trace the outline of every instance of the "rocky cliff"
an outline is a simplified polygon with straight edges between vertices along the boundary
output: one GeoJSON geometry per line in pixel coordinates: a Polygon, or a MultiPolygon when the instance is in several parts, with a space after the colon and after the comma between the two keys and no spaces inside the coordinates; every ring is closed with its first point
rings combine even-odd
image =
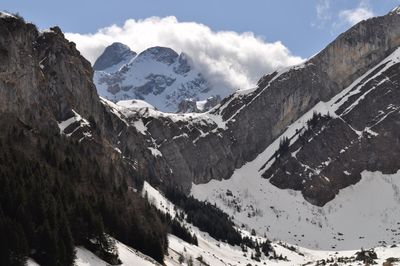
{"type": "Polygon", "coordinates": [[[341,189],[358,182],[363,171],[379,171],[385,174],[394,174],[399,170],[399,163],[392,158],[397,157],[400,151],[400,140],[398,134],[400,97],[399,93],[400,67],[400,53],[398,49],[385,60],[328,102],[327,107],[329,114],[323,109],[322,114],[316,109],[314,115],[303,128],[299,129],[285,149],[281,149],[266,163],[270,166],[265,167],[263,176],[270,179],[271,183],[283,189],[288,188],[302,191],[303,195],[311,202],[321,206],[332,200],[341,189]]]}
{"type": "MultiPolygon", "coordinates": [[[[35,26],[14,17],[4,15],[0,28],[2,38],[0,38],[1,55],[0,94],[1,105],[0,113],[16,115],[22,122],[37,130],[53,134],[66,133],[72,138],[90,143],[100,143],[107,152],[115,154],[110,158],[116,158],[121,157],[115,149],[118,141],[118,135],[128,127],[115,113],[110,113],[100,100],[92,81],[93,71],[88,61],[84,59],[76,49],[74,44],[65,39],[60,29],[56,27],[43,32],[38,32],[35,26]],[[75,118],[75,123],[65,124],[65,122],[75,118]],[[64,128],[60,128],[64,124],[64,128]]],[[[150,172],[154,172],[154,178],[158,179],[161,174],[155,170],[155,166],[141,167],[152,154],[143,143],[145,142],[138,132],[132,131],[128,141],[130,154],[135,154],[135,157],[127,157],[144,171],[142,176],[151,176],[150,172]]],[[[108,157],[101,160],[108,161],[108,157]]]]}
{"type": "MultiPolygon", "coordinates": [[[[82,141],[96,141],[103,144],[116,160],[130,167],[139,175],[157,185],[163,186],[176,185],[188,193],[192,183],[203,183],[213,179],[225,179],[230,177],[235,169],[252,160],[285,131],[287,127],[321,101],[327,101],[342,91],[352,82],[392,53],[400,43],[400,15],[395,11],[387,15],[361,22],[342,35],[318,54],[303,64],[266,75],[260,79],[257,88],[239,91],[223,100],[219,106],[204,114],[166,114],[147,107],[131,108],[113,103],[98,97],[92,81],[93,72],[88,62],[80,56],[73,43],[67,42],[58,28],[38,34],[34,26],[9,18],[3,20],[7,22],[1,28],[3,39],[1,45],[2,68],[1,81],[1,111],[15,113],[26,123],[38,128],[46,126],[46,130],[63,133],[82,141]],[[68,125],[71,118],[75,123],[68,125]],[[61,129],[66,123],[69,127],[61,129]]],[[[288,181],[275,177],[270,180],[279,187],[301,189],[310,202],[322,204],[333,197],[337,190],[357,181],[344,182],[339,181],[333,192],[324,198],[319,198],[330,186],[318,191],[307,189],[291,181],[296,177],[285,177],[288,181]]],[[[173,64],[170,56],[155,56],[163,62],[173,64]]],[[[154,57],[156,53],[152,49],[139,58],[154,57]]],[[[122,176],[124,170],[118,170],[122,176]]]]}
{"type": "Polygon", "coordinates": [[[108,258],[109,263],[116,263],[118,256],[110,254],[102,246],[107,239],[106,232],[162,262],[167,242],[167,230],[154,209],[150,208],[138,192],[145,178],[156,183],[168,168],[157,162],[148,164],[151,154],[139,132],[132,130],[125,139],[129,146],[129,151],[123,155],[117,147],[119,134],[129,128],[119,116],[108,109],[99,98],[92,80],[93,71],[89,62],[80,55],[74,44],[65,39],[61,30],[57,27],[41,32],[18,16],[0,12],[0,124],[2,129],[0,133],[0,179],[1,183],[0,218],[1,243],[6,243],[0,252],[0,265],[22,265],[28,256],[32,257],[42,265],[71,265],[74,259],[74,245],[83,245],[108,258]],[[137,228],[140,233],[128,233],[132,228],[137,228]],[[142,234],[140,241],[132,236],[142,234]]]}
{"type": "MultiPolygon", "coordinates": [[[[175,179],[186,188],[190,187],[191,182],[200,183],[215,179],[229,178],[235,169],[252,160],[286,130],[288,126],[321,101],[327,101],[340,92],[352,82],[392,53],[400,43],[400,15],[394,11],[385,16],[374,18],[361,22],[342,34],[333,42],[318,54],[303,64],[269,74],[260,79],[257,88],[250,90],[240,91],[223,100],[219,106],[205,115],[190,117],[182,117],[176,123],[172,117],[149,114],[145,119],[146,131],[154,141],[173,173],[175,179]]],[[[318,197],[319,193],[325,193],[325,190],[308,195],[309,200],[318,204],[323,204],[324,200],[312,201],[318,197]]]]}

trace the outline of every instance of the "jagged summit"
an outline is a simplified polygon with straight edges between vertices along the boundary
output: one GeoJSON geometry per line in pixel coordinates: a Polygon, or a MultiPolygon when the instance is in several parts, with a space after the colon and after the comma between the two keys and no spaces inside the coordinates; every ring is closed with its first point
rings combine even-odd
{"type": "MultiPolygon", "coordinates": [[[[99,94],[104,97],[114,102],[136,99],[143,100],[154,106],[159,110],[165,112],[196,112],[207,111],[217,104],[221,98],[225,97],[233,91],[222,88],[214,88],[203,75],[196,68],[192,59],[184,51],[180,54],[168,47],[155,46],[145,50],[134,57],[128,57],[129,60],[121,60],[113,66],[102,70],[96,69],[94,80],[99,94]],[[207,99],[213,99],[208,102],[207,99]],[[186,103],[190,102],[190,106],[186,103]]],[[[98,60],[99,62],[109,48],[107,48],[105,52],[98,60]]]]}
{"type": "Polygon", "coordinates": [[[135,57],[137,54],[130,49],[127,45],[117,42],[115,42],[106,48],[99,58],[96,61],[93,66],[94,71],[95,70],[105,70],[109,68],[114,67],[114,70],[119,70],[114,66],[128,63],[131,59],[135,57]]]}
{"type": "Polygon", "coordinates": [[[180,55],[172,49],[167,47],[156,46],[147,49],[142,52],[137,56],[137,60],[154,60],[160,62],[165,63],[169,65],[175,62],[176,58],[180,55]]]}

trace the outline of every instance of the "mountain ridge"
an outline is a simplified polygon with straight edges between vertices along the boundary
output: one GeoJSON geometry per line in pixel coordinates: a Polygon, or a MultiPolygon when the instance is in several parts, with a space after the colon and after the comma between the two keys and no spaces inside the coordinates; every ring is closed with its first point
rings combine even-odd
{"type": "MultiPolygon", "coordinates": [[[[114,103],[98,96],[92,80],[94,72],[88,61],[83,58],[72,43],[66,40],[58,26],[40,33],[35,27],[14,16],[0,16],[0,122],[6,129],[0,133],[0,145],[8,148],[0,151],[3,196],[16,197],[5,200],[12,203],[21,202],[23,208],[1,203],[0,213],[10,216],[0,222],[3,232],[39,232],[44,234],[52,230],[56,236],[73,234],[78,244],[94,238],[104,242],[105,228],[122,240],[163,263],[168,239],[166,227],[154,208],[138,193],[147,182],[164,192],[172,188],[198,198],[213,201],[233,215],[241,208],[246,209],[238,216],[247,228],[258,221],[261,212],[250,205],[258,201],[267,215],[279,225],[296,223],[298,206],[306,206],[311,219],[298,225],[322,231],[319,222],[334,233],[332,241],[342,241],[346,236],[321,215],[343,190],[352,191],[354,183],[370,189],[375,184],[384,184],[390,206],[398,201],[396,186],[398,163],[394,154],[398,154],[398,93],[400,58],[398,48],[400,44],[400,15],[396,12],[361,22],[343,34],[318,54],[305,63],[265,75],[254,89],[238,91],[226,98],[216,107],[205,113],[174,114],[162,112],[140,101],[114,103]],[[41,199],[44,203],[33,201],[48,220],[57,222],[47,222],[35,219],[34,230],[25,230],[24,215],[14,212],[17,208],[24,214],[33,209],[20,191],[26,189],[30,194],[39,191],[37,185],[43,185],[42,190],[50,193],[40,193],[33,200],[41,199]],[[268,198],[253,198],[244,190],[255,184],[252,188],[269,190],[282,197],[269,198],[277,202],[276,206],[268,206],[268,198]],[[238,191],[225,189],[243,185],[243,197],[229,201],[238,191]],[[293,213],[283,215],[283,206],[292,202],[293,213]],[[129,237],[144,232],[143,243],[129,237]],[[75,213],[87,224],[73,224],[75,213]],[[41,181],[30,187],[31,177],[41,181]],[[66,208],[62,203],[72,202],[77,205],[66,208]],[[72,187],[77,188],[76,194],[68,195],[72,187]],[[3,229],[16,223],[12,231],[3,229]],[[250,172],[244,171],[251,166],[258,166],[250,172]],[[238,199],[250,204],[238,205],[238,199]],[[61,232],[52,227],[60,224],[61,232]],[[87,218],[82,213],[95,214],[87,218]],[[96,228],[96,232],[89,232],[88,228],[96,228]],[[115,209],[123,214],[115,216],[115,209]],[[281,198],[291,199],[282,203],[281,198]],[[214,188],[203,190],[213,184],[214,188]],[[144,219],[136,219],[136,214],[144,219]]],[[[55,244],[56,252],[28,253],[33,249],[20,250],[44,262],[48,254],[62,254],[63,247],[55,244]]],[[[393,241],[399,226],[389,219],[391,227],[383,228],[386,241],[393,241]]],[[[169,51],[159,59],[170,66],[177,62],[177,56],[169,51]]],[[[277,231],[290,240],[299,241],[300,235],[277,231]]],[[[30,235],[26,240],[31,248],[40,242],[30,235]]],[[[62,241],[64,247],[73,248],[71,241],[62,241]]],[[[71,260],[74,251],[63,249],[70,255],[67,259],[71,260]]]]}
{"type": "MultiPolygon", "coordinates": [[[[217,89],[197,70],[193,61],[188,55],[183,52],[179,54],[170,48],[166,47],[154,46],[149,48],[134,56],[115,56],[115,62],[107,68],[95,70],[95,78],[94,78],[99,94],[107,99],[115,102],[132,99],[144,100],[158,109],[165,112],[197,112],[206,111],[214,106],[231,91],[227,89],[217,89]]],[[[105,57],[109,57],[111,46],[109,46],[95,63],[95,67],[101,59],[105,57]]]]}
{"type": "MultiPolygon", "coordinates": [[[[338,93],[356,77],[378,63],[391,53],[399,44],[399,15],[391,14],[361,22],[342,35],[319,54],[307,62],[284,71],[271,73],[263,77],[260,81],[257,89],[246,92],[239,91],[223,100],[218,106],[203,117],[218,117],[222,118],[219,124],[215,123],[208,129],[198,127],[198,134],[192,129],[193,138],[186,139],[183,143],[177,144],[172,141],[163,142],[159,148],[164,156],[174,158],[169,164],[179,156],[177,152],[183,155],[180,161],[188,159],[188,168],[181,174],[195,183],[207,182],[212,179],[222,179],[229,178],[233,171],[247,161],[251,161],[284,131],[286,127],[320,101],[327,101],[338,93]],[[329,61],[335,62],[344,57],[343,50],[353,54],[354,58],[340,63],[340,72],[331,70],[334,64],[329,61]],[[209,154],[213,152],[212,157],[203,156],[193,161],[191,154],[209,154]],[[358,50],[363,43],[367,43],[372,50],[358,50]],[[354,68],[346,75],[340,75],[346,68],[354,68]],[[204,142],[213,143],[212,149],[204,142]],[[365,60],[358,68],[359,60],[365,60]],[[207,170],[201,167],[207,164],[207,170]],[[339,76],[337,80],[331,79],[330,76],[335,78],[339,76]],[[197,140],[198,135],[203,136],[197,140]]],[[[147,124],[150,134],[157,137],[157,125],[152,129],[152,121],[147,124]]],[[[184,169],[173,169],[176,176],[184,169]]],[[[174,136],[163,135],[160,139],[168,139],[174,136]]]]}

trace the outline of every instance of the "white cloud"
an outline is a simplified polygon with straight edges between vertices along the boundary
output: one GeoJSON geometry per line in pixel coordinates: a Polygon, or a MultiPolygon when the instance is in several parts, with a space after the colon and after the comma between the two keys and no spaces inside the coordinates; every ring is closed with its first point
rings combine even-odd
{"type": "Polygon", "coordinates": [[[330,17],[329,11],[330,9],[330,0],[318,0],[317,3],[316,8],[317,14],[317,18],[323,20],[329,19],[330,17]]]}
{"type": "Polygon", "coordinates": [[[86,58],[93,63],[102,52],[104,48],[114,42],[121,42],[127,45],[135,52],[140,52],[152,46],[163,46],[170,47],[179,52],[185,52],[192,58],[201,72],[216,86],[223,86],[233,88],[247,88],[254,85],[261,76],[278,68],[299,63],[304,59],[292,55],[288,49],[280,42],[269,43],[249,32],[243,33],[238,33],[231,31],[222,31],[216,32],[202,24],[191,22],[179,22],[174,16],[163,18],[153,17],[142,20],[128,19],[122,27],[115,25],[100,29],[96,34],[85,34],[67,33],[66,37],[77,44],[77,47],[86,58]]]}
{"type": "Polygon", "coordinates": [[[312,27],[313,26],[320,28],[324,27],[327,21],[331,20],[332,16],[330,11],[331,7],[331,0],[317,0],[316,5],[317,22],[316,23],[312,23],[312,27]]]}
{"type": "Polygon", "coordinates": [[[369,18],[374,16],[374,14],[370,7],[364,2],[361,2],[359,6],[355,9],[351,9],[343,10],[339,12],[339,19],[340,19],[345,22],[349,25],[354,25],[361,21],[369,18]]]}

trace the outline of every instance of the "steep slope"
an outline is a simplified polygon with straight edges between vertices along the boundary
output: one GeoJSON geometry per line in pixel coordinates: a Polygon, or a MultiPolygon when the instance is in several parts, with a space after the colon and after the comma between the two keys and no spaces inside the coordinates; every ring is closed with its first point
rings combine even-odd
{"type": "Polygon", "coordinates": [[[287,149],[272,157],[267,166],[262,169],[264,178],[271,178],[271,183],[281,188],[289,188],[302,191],[304,196],[311,202],[320,206],[333,199],[340,189],[356,183],[360,180],[362,171],[380,171],[387,174],[392,174],[397,172],[399,165],[393,158],[399,154],[400,149],[398,132],[400,89],[398,83],[400,79],[400,49],[397,49],[393,54],[368,72],[328,102],[322,115],[326,115],[329,111],[329,116],[316,115],[319,111],[315,111],[316,113],[304,128],[300,128],[294,136],[288,136],[291,140],[287,149]]]}
{"type": "MultiPolygon", "coordinates": [[[[14,15],[0,13],[0,127],[0,170],[0,239],[0,265],[22,265],[25,256],[32,256],[43,265],[69,265],[74,259],[74,245],[85,245],[107,258],[111,264],[116,262],[104,231],[114,236],[162,262],[167,242],[167,229],[154,210],[135,192],[143,183],[143,176],[149,177],[150,167],[141,169],[136,165],[141,159],[123,157],[115,147],[114,140],[125,125],[117,115],[108,112],[99,99],[92,81],[93,71],[89,62],[84,59],[70,42],[65,39],[60,29],[55,27],[43,32],[38,32],[35,26],[14,15]],[[122,216],[111,215],[118,211],[122,216]],[[137,236],[142,237],[143,241],[138,241],[137,236]]],[[[146,147],[136,145],[142,141],[138,132],[132,132],[131,151],[138,151],[137,156],[146,161],[146,156],[152,156],[146,147]]]]}
{"type": "MultiPolygon", "coordinates": [[[[135,265],[146,266],[158,266],[162,265],[152,259],[137,251],[127,246],[122,243],[117,241],[116,246],[120,255],[121,262],[122,262],[121,266],[131,266],[135,265]]],[[[75,264],[77,266],[109,266],[109,263],[100,259],[94,254],[88,250],[82,247],[79,247],[76,249],[77,253],[77,258],[75,264]]]]}
{"type": "MultiPolygon", "coordinates": [[[[0,132],[0,152],[1,177],[0,236],[5,238],[0,243],[12,243],[23,254],[44,261],[52,254],[72,253],[69,229],[76,244],[90,244],[90,239],[104,240],[104,230],[161,262],[166,248],[166,229],[154,210],[136,193],[145,180],[162,189],[177,187],[200,198],[215,202],[235,217],[236,221],[267,235],[284,239],[291,243],[301,243],[309,247],[344,248],[395,241],[398,228],[396,214],[389,218],[389,213],[395,211],[398,202],[397,161],[394,155],[398,154],[397,117],[399,71],[400,15],[395,11],[387,15],[361,22],[342,35],[325,49],[303,64],[269,74],[261,79],[257,88],[239,91],[227,98],[216,108],[204,114],[168,114],[137,101],[114,103],[99,97],[92,82],[93,72],[90,65],[64,37],[59,28],[38,32],[35,27],[14,16],[4,14],[0,15],[0,127],[6,129],[0,132]],[[36,205],[42,214],[33,224],[24,222],[36,205]],[[385,197],[368,198],[374,186],[385,187],[385,197]],[[342,217],[349,217],[364,225],[355,229],[342,217]],[[63,241],[49,241],[48,232],[61,237],[63,241]],[[45,251],[30,252],[44,240],[45,251]],[[17,242],[25,232],[28,247],[17,242]],[[71,224],[75,217],[82,217],[83,224],[71,224]],[[372,230],[372,226],[378,223],[383,227],[372,230]],[[368,205],[362,204],[367,198],[373,200],[368,205]],[[73,202],[73,206],[65,206],[63,202],[73,202]],[[41,232],[38,240],[32,232],[41,232]],[[87,217],[81,213],[97,213],[87,217]],[[325,115],[313,115],[314,110],[325,115]],[[374,174],[370,171],[380,171],[384,174],[374,174]],[[137,234],[145,241],[137,241],[137,234]]],[[[136,57],[146,62],[150,58],[161,65],[175,64],[180,56],[172,51],[156,48],[136,57]]],[[[119,65],[111,61],[110,68],[119,65]]],[[[0,252],[9,252],[8,246],[0,252]]],[[[177,240],[176,247],[183,248],[177,240]]]]}
{"type": "MultiPolygon", "coordinates": [[[[385,16],[373,18],[359,23],[339,37],[318,54],[303,64],[269,74],[260,79],[258,87],[250,90],[241,90],[223,100],[220,105],[206,114],[196,115],[169,115],[149,110],[141,112],[139,116],[132,114],[132,121],[142,120],[146,128],[145,133],[160,152],[173,173],[174,181],[188,191],[192,183],[204,183],[214,179],[219,180],[229,178],[235,169],[254,159],[285,131],[287,127],[321,101],[326,102],[342,91],[363,74],[378,64],[394,51],[400,45],[400,15],[396,12],[392,12],[385,16]]],[[[307,193],[307,200],[319,204],[317,199],[324,190],[317,194],[307,193]]]]}
{"type": "MultiPolygon", "coordinates": [[[[196,266],[211,265],[245,265],[249,264],[256,265],[260,264],[273,265],[320,265],[337,263],[339,265],[359,265],[369,256],[363,257],[362,254],[371,254],[370,259],[380,265],[388,261],[398,264],[400,247],[395,246],[384,246],[380,245],[372,249],[364,249],[364,253],[357,247],[351,250],[339,251],[325,251],[305,248],[295,244],[291,245],[281,241],[275,241],[271,244],[279,257],[287,259],[276,259],[269,257],[262,256],[259,261],[254,258],[254,249],[249,249],[246,251],[215,240],[206,233],[200,231],[195,227],[189,224],[189,229],[197,234],[199,241],[198,245],[192,245],[172,235],[169,235],[169,255],[165,261],[165,265],[177,266],[190,261],[196,266]]],[[[150,260],[136,251],[122,244],[117,242],[117,245],[123,265],[160,265],[155,262],[150,260]]],[[[174,216],[180,210],[170,202],[159,192],[148,184],[145,183],[143,192],[147,194],[149,201],[164,212],[168,212],[174,216]]],[[[89,251],[82,248],[78,248],[77,261],[77,265],[106,265],[106,263],[89,251]]],[[[360,187],[351,191],[346,191],[341,204],[345,204],[347,197],[351,197],[354,191],[360,191],[360,187]]],[[[375,176],[370,174],[366,183],[360,185],[366,187],[370,186],[371,179],[375,176]]],[[[340,238],[350,239],[345,230],[343,236],[336,236],[340,238]]],[[[263,237],[255,236],[259,241],[263,240],[263,237]]],[[[387,181],[391,179],[394,180],[398,177],[388,177],[387,181]]],[[[237,196],[236,191],[233,190],[234,195],[237,196]]],[[[250,234],[243,230],[243,234],[250,234]]],[[[230,181],[224,181],[220,183],[225,183],[230,181]]],[[[362,196],[358,194],[353,197],[362,196]]],[[[242,214],[236,213],[240,217],[242,214]]],[[[340,239],[335,241],[340,243],[340,239]]],[[[367,190],[363,192],[370,193],[367,190]]]]}
{"type": "Polygon", "coordinates": [[[325,104],[321,102],[288,127],[286,131],[253,161],[236,170],[231,178],[220,182],[212,181],[203,185],[195,185],[192,189],[192,194],[198,199],[211,201],[234,217],[237,224],[244,224],[273,239],[281,239],[290,243],[312,248],[341,250],[397,243],[398,235],[399,169],[397,161],[392,159],[398,152],[398,124],[397,95],[399,90],[397,82],[400,64],[400,48],[325,104]],[[282,145],[282,139],[288,139],[288,146],[282,145]]]}
{"type": "MultiPolygon", "coordinates": [[[[362,22],[354,28],[339,37],[339,41],[344,38],[351,41],[349,34],[354,34],[356,28],[361,28],[371,36],[378,34],[379,47],[385,47],[391,54],[376,64],[368,67],[365,73],[349,84],[350,77],[343,74],[357,75],[359,70],[351,69],[341,73],[336,80],[347,87],[331,97],[319,102],[296,120],[290,123],[278,137],[252,161],[235,170],[230,179],[221,181],[212,181],[203,185],[193,185],[191,192],[197,198],[214,203],[234,217],[237,224],[243,224],[270,237],[312,248],[341,250],[361,247],[371,247],[383,244],[396,244],[398,240],[399,164],[396,158],[399,152],[398,121],[399,112],[400,50],[390,48],[398,46],[397,39],[391,34],[399,29],[391,29],[386,37],[381,27],[389,21],[398,21],[398,11],[393,11],[386,16],[362,22]],[[390,45],[386,44],[390,40],[395,42],[390,45]],[[380,30],[373,33],[377,26],[380,30]]],[[[321,60],[319,56],[327,58],[325,50],[303,65],[267,76],[260,82],[270,82],[265,90],[272,90],[271,86],[281,78],[285,80],[289,72],[304,71],[314,62],[321,60]]],[[[290,116],[290,111],[298,100],[308,99],[301,97],[288,97],[285,104],[281,105],[283,116],[290,116]]],[[[250,96],[233,96],[231,102],[226,103],[226,109],[236,100],[238,107],[233,114],[233,120],[242,112],[246,113],[248,107],[239,104],[239,100],[250,96]]],[[[368,52],[358,60],[369,60],[379,54],[387,54],[382,51],[368,52]]],[[[336,64],[328,65],[327,73],[334,77],[336,64]]],[[[340,46],[335,42],[326,49],[340,46]]],[[[297,85],[308,84],[306,79],[297,85]]],[[[364,47],[370,47],[371,39],[364,47]]],[[[246,95],[256,93],[247,90],[246,95]]],[[[262,98],[262,90],[258,97],[262,98]]],[[[222,113],[228,114],[223,108],[222,113]]],[[[360,65],[367,65],[364,61],[360,65]]]]}
{"type": "Polygon", "coordinates": [[[193,67],[193,63],[187,55],[183,53],[179,55],[172,49],[164,47],[153,47],[146,50],[137,55],[121,44],[115,43],[105,49],[104,53],[97,60],[93,66],[96,71],[94,80],[99,94],[109,100],[116,102],[122,100],[135,99],[144,100],[163,112],[194,112],[205,111],[219,103],[220,99],[233,92],[227,88],[220,88],[217,90],[204,78],[202,74],[193,67]],[[106,64],[103,62],[106,60],[110,61],[106,64]]]}

